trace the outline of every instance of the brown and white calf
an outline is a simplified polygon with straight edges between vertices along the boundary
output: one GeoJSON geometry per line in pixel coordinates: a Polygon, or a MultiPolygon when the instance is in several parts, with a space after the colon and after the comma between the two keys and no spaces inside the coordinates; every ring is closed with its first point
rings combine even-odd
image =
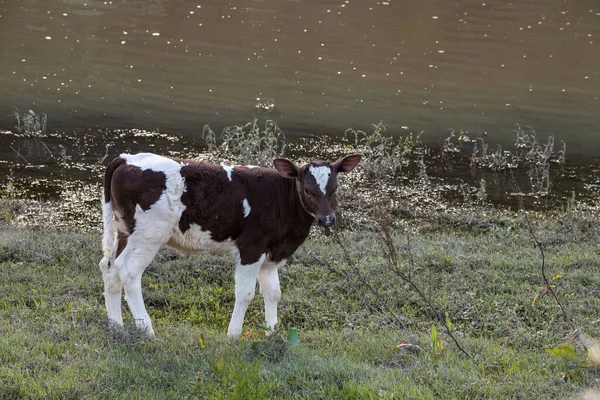
{"type": "Polygon", "coordinates": [[[228,331],[229,337],[239,337],[247,308],[255,294],[257,277],[264,297],[267,325],[273,328],[277,322],[277,304],[281,295],[278,270],[305,240],[315,219],[323,226],[332,226],[335,220],[337,173],[352,171],[360,160],[360,155],[349,155],[333,163],[313,162],[299,167],[284,159],[274,159],[275,169],[246,166],[216,165],[197,161],[169,158],[152,154],[143,153],[133,155],[123,154],[110,163],[105,174],[103,202],[104,235],[102,244],[104,256],[100,264],[104,282],[104,292],[108,318],[118,325],[124,324],[121,313],[121,292],[124,287],[127,302],[138,327],[145,329],[150,337],[154,334],[151,322],[143,302],[141,284],[141,275],[163,245],[188,253],[203,250],[218,250],[228,252],[235,258],[235,304],[228,331]],[[113,235],[113,217],[118,227],[113,235]]]}

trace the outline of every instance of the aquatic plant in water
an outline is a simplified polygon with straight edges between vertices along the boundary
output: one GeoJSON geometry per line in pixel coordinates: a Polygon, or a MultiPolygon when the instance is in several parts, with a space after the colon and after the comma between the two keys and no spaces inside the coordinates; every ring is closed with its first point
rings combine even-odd
{"type": "Polygon", "coordinates": [[[550,174],[550,163],[564,164],[566,153],[566,143],[561,141],[563,147],[555,152],[554,147],[554,138],[551,134],[544,145],[539,141],[533,128],[529,127],[525,129],[517,125],[515,132],[514,148],[510,150],[503,149],[501,145],[497,145],[492,151],[489,144],[481,137],[470,139],[463,131],[457,136],[453,130],[444,141],[441,149],[443,154],[459,152],[462,145],[468,142],[472,145],[471,149],[470,164],[472,170],[489,170],[497,172],[522,168],[526,170],[530,185],[530,195],[537,196],[548,196],[552,185],[550,174]]]}
{"type": "Polygon", "coordinates": [[[46,132],[47,116],[45,113],[36,114],[32,109],[25,113],[20,114],[18,109],[15,107],[12,114],[15,117],[17,125],[15,127],[19,133],[32,134],[38,133],[42,133],[46,132]]]}
{"type": "Polygon", "coordinates": [[[381,122],[374,124],[372,131],[368,131],[349,129],[345,130],[345,137],[353,142],[354,151],[361,153],[363,159],[361,166],[363,170],[369,178],[382,177],[388,175],[395,175],[401,172],[402,168],[408,164],[409,158],[421,144],[420,139],[422,132],[415,135],[411,132],[408,136],[404,137],[387,134],[385,125],[381,122]]]}

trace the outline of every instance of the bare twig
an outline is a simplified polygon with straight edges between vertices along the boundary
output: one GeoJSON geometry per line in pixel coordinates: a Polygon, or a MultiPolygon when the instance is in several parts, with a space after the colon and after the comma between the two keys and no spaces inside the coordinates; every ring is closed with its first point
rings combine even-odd
{"type": "MultiPolygon", "coordinates": [[[[393,325],[397,329],[406,329],[406,325],[392,312],[389,309],[387,305],[379,295],[378,300],[382,305],[392,316],[395,320],[395,322],[389,319],[384,313],[379,310],[377,310],[371,305],[367,303],[364,297],[359,297],[365,306],[375,311],[380,314],[382,318],[383,318],[393,325]]],[[[359,287],[355,285],[353,280],[347,270],[339,270],[333,267],[328,261],[317,258],[312,252],[307,252],[312,256],[313,260],[322,266],[324,266],[331,272],[338,276],[346,279],[352,286],[354,290],[358,291],[359,287]]],[[[370,292],[375,289],[363,278],[360,283],[366,284],[370,286],[370,292]]]]}
{"type": "MultiPolygon", "coordinates": [[[[442,316],[437,310],[430,299],[430,297],[425,295],[416,283],[409,277],[402,274],[397,275],[404,281],[410,285],[419,295],[425,302],[436,317],[444,327],[447,333],[454,342],[455,344],[467,357],[471,357],[470,353],[465,350],[458,341],[452,332],[446,321],[442,316]]],[[[413,252],[410,246],[410,231],[406,228],[409,255],[413,252]]],[[[411,265],[413,261],[412,254],[409,258],[411,265]]],[[[388,246],[393,246],[393,243],[389,243],[388,246]]]]}
{"type": "MultiPolygon", "coordinates": [[[[382,249],[389,263],[393,268],[396,275],[400,275],[398,258],[397,251],[395,246],[382,246],[382,249]]],[[[383,243],[387,243],[392,241],[392,233],[390,228],[390,224],[385,223],[381,225],[377,232],[380,236],[383,243]]],[[[380,218],[384,218],[383,212],[380,216],[380,218]]],[[[410,270],[409,275],[410,277],[410,270]]]]}
{"type": "Polygon", "coordinates": [[[334,241],[339,245],[343,252],[344,258],[347,264],[353,269],[353,273],[358,277],[362,284],[374,295],[377,300],[381,305],[398,323],[404,329],[406,329],[406,325],[393,311],[379,293],[362,274],[356,265],[350,257],[348,253],[346,248],[341,240],[337,231],[334,231],[334,241]]]}
{"type": "Polygon", "coordinates": [[[414,268],[414,259],[412,251],[410,230],[406,229],[407,245],[407,250],[409,265],[408,270],[406,274],[402,273],[398,266],[397,252],[390,227],[389,213],[385,212],[379,212],[378,215],[379,222],[378,231],[381,237],[383,245],[384,253],[388,255],[387,259],[390,266],[397,276],[413,288],[425,302],[443,326],[458,348],[466,355],[470,358],[470,355],[460,344],[452,332],[446,321],[434,306],[429,296],[424,293],[412,278],[412,272],[414,268]]]}
{"type": "Polygon", "coordinates": [[[19,151],[15,150],[12,146],[9,146],[13,151],[29,165],[31,165],[31,163],[21,155],[19,151]]]}
{"type": "Polygon", "coordinates": [[[52,152],[49,148],[44,142],[40,141],[40,142],[45,148],[48,152],[50,156],[50,157],[45,160],[51,159],[57,162],[59,161],[54,157],[54,156],[52,152]]]}
{"type": "Polygon", "coordinates": [[[110,146],[111,146],[110,144],[106,144],[105,149],[106,147],[106,150],[104,156],[100,159],[98,160],[98,164],[100,165],[104,164],[103,163],[109,155],[108,152],[110,146]]]}
{"type": "MultiPolygon", "coordinates": [[[[563,315],[565,322],[575,331],[576,337],[579,330],[570,318],[566,310],[562,304],[555,291],[552,287],[551,281],[547,278],[545,268],[545,256],[544,247],[535,234],[532,223],[526,211],[521,192],[513,172],[511,169],[511,185],[518,198],[519,206],[529,232],[535,245],[539,249],[541,256],[541,272],[545,287],[545,291],[551,293],[560,309],[563,315]]],[[[585,344],[582,345],[587,348],[585,344]]]]}
{"type": "MultiPolygon", "coordinates": [[[[405,275],[400,271],[397,250],[394,244],[392,232],[388,223],[382,218],[378,231],[384,245],[383,250],[386,256],[387,261],[395,274],[405,282],[411,286],[426,303],[436,317],[444,327],[446,331],[456,345],[467,357],[472,357],[460,344],[443,317],[437,310],[429,298],[410,277],[410,275],[405,275]]],[[[315,261],[328,268],[330,272],[344,278],[353,286],[356,279],[372,294],[385,312],[384,317],[390,316],[404,329],[406,329],[406,325],[396,314],[390,307],[379,292],[361,272],[357,265],[351,257],[347,249],[336,230],[333,230],[333,239],[342,251],[344,261],[352,270],[350,271],[346,269],[339,270],[333,267],[329,262],[319,259],[310,253],[315,261]]],[[[413,270],[414,264],[410,242],[410,235],[408,235],[409,273],[413,270]]],[[[366,304],[365,300],[361,298],[362,302],[366,304]]],[[[373,307],[367,304],[371,308],[373,307]]]]}

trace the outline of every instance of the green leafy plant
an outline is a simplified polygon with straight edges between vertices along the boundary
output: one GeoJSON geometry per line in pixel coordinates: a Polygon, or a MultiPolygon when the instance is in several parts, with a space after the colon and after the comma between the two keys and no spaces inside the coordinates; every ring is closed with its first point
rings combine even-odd
{"type": "Polygon", "coordinates": [[[264,331],[268,335],[266,340],[254,342],[250,345],[248,355],[252,358],[260,358],[275,362],[280,362],[288,351],[290,347],[294,347],[300,345],[300,336],[296,328],[292,327],[289,328],[286,333],[281,333],[277,332],[266,324],[266,321],[257,326],[264,331]]]}
{"type": "Polygon", "coordinates": [[[575,373],[583,368],[587,368],[589,365],[587,358],[579,355],[576,352],[575,346],[571,343],[562,343],[553,348],[546,349],[546,352],[554,359],[558,366],[563,372],[562,378],[567,379],[575,373]]]}
{"type": "Polygon", "coordinates": [[[473,141],[467,135],[464,131],[460,131],[457,135],[453,128],[450,132],[449,136],[445,138],[443,142],[441,147],[442,153],[455,153],[460,152],[460,145],[464,144],[464,143],[473,141]],[[454,142],[455,138],[458,143],[454,142]]]}
{"type": "Polygon", "coordinates": [[[438,358],[439,357],[443,354],[445,347],[446,341],[440,338],[439,337],[435,325],[432,325],[431,329],[430,336],[432,347],[432,353],[434,358],[438,358]]]}
{"type": "Polygon", "coordinates": [[[7,177],[5,181],[0,188],[0,197],[7,199],[15,199],[16,197],[17,190],[15,186],[14,179],[14,171],[12,166],[9,171],[9,175],[7,177]]]}

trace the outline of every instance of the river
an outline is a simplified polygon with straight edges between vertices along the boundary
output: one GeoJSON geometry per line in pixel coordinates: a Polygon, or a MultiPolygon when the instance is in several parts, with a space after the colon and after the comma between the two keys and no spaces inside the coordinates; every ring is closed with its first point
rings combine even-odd
{"type": "Polygon", "coordinates": [[[485,135],[493,142],[509,143],[515,124],[532,127],[543,137],[550,135],[567,142],[570,155],[594,156],[600,149],[598,112],[600,107],[600,3],[588,0],[461,1],[253,0],[242,1],[108,0],[0,0],[0,128],[11,129],[13,107],[48,114],[48,131],[92,132],[96,129],[139,128],[181,134],[188,138],[197,136],[206,122],[215,128],[246,122],[259,111],[278,121],[289,137],[319,134],[341,135],[346,128],[365,128],[382,120],[392,132],[425,131],[424,140],[440,143],[450,129],[485,135]]]}

